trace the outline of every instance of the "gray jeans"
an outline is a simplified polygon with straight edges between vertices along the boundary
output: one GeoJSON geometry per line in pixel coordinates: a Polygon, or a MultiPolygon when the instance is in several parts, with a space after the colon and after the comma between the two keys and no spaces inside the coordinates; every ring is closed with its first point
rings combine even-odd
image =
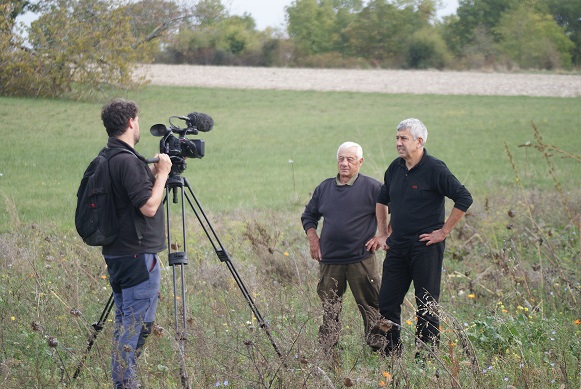
{"type": "Polygon", "coordinates": [[[147,337],[151,332],[157,307],[160,284],[160,267],[158,255],[153,254],[145,254],[144,262],[150,278],[132,287],[124,288],[119,292],[113,292],[115,307],[115,323],[113,341],[112,360],[111,365],[114,388],[132,389],[137,388],[136,373],[136,360],[139,355],[147,337]]]}

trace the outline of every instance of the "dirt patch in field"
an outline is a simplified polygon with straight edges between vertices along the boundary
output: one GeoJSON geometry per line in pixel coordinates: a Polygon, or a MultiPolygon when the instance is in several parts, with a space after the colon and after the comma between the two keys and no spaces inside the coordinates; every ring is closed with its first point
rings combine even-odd
{"type": "Polygon", "coordinates": [[[397,94],[485,95],[568,97],[581,97],[581,75],[492,73],[478,72],[378,70],[329,69],[233,67],[182,65],[166,65],[157,64],[140,66],[135,76],[146,76],[153,85],[193,86],[216,88],[303,90],[367,92],[397,94]]]}

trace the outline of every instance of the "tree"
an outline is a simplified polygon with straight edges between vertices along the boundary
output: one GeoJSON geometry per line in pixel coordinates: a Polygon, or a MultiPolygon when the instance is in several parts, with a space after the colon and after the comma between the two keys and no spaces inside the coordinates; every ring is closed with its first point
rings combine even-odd
{"type": "Polygon", "coordinates": [[[125,89],[137,86],[139,82],[134,80],[133,71],[138,61],[147,60],[155,49],[151,43],[174,25],[173,21],[187,17],[188,13],[164,1],[144,0],[138,3],[127,0],[42,0],[35,2],[13,2],[0,8],[7,21],[2,29],[1,41],[0,94],[9,95],[54,97],[68,95],[81,98],[112,87],[125,89]],[[26,10],[34,10],[38,17],[27,30],[27,43],[14,29],[14,17],[26,10]],[[13,3],[18,3],[16,8],[13,3]]]}
{"type": "Polygon", "coordinates": [[[289,35],[292,39],[300,55],[307,55],[318,54],[331,51],[337,39],[334,35],[334,31],[335,15],[332,2],[328,0],[294,0],[292,4],[286,8],[288,25],[287,30],[289,35]]]}
{"type": "Polygon", "coordinates": [[[503,14],[499,23],[495,30],[501,38],[499,44],[506,55],[518,64],[522,68],[541,68],[545,69],[570,68],[571,64],[570,50],[575,46],[565,33],[564,29],[558,25],[551,15],[547,13],[542,13],[530,4],[522,3],[518,7],[503,14]]]}
{"type": "Polygon", "coordinates": [[[450,54],[441,36],[432,28],[427,27],[414,33],[411,37],[407,48],[406,57],[408,67],[416,69],[426,69],[430,68],[443,69],[450,61],[450,54]]]}
{"type": "Polygon", "coordinates": [[[18,70],[26,60],[27,55],[24,50],[20,50],[22,43],[18,36],[14,36],[13,32],[16,16],[20,12],[15,10],[11,3],[4,3],[0,5],[0,94],[4,95],[9,93],[13,90],[18,89],[18,82],[14,79],[20,77],[18,70]]]}
{"type": "Polygon", "coordinates": [[[332,34],[335,40],[333,44],[333,50],[345,55],[347,54],[346,45],[348,40],[345,32],[351,23],[356,19],[357,15],[363,7],[363,2],[360,0],[332,0],[331,2],[335,15],[335,19],[332,34]]]}
{"type": "Polygon", "coordinates": [[[558,25],[563,27],[566,33],[575,46],[571,51],[573,65],[581,66],[581,1],[546,0],[541,1],[546,4],[550,12],[553,16],[558,25]]]}
{"type": "Polygon", "coordinates": [[[218,23],[228,17],[228,14],[226,8],[222,3],[221,0],[200,0],[197,4],[194,11],[194,17],[199,25],[210,25],[218,23]]]}
{"type": "Polygon", "coordinates": [[[83,95],[107,86],[122,87],[133,86],[132,68],[139,57],[138,51],[133,49],[138,41],[131,31],[130,18],[118,8],[111,9],[109,1],[92,0],[75,2],[71,8],[71,2],[63,2],[52,8],[51,12],[43,13],[37,20],[33,22],[29,31],[29,41],[42,77],[34,81],[39,96],[58,96],[71,91],[76,83],[80,89],[77,91],[83,95]]]}
{"type": "Polygon", "coordinates": [[[146,58],[151,57],[159,51],[159,43],[156,38],[163,38],[169,34],[177,32],[179,26],[188,15],[194,13],[186,8],[180,8],[177,4],[172,1],[158,0],[143,0],[136,2],[130,2],[120,8],[129,18],[132,33],[136,40],[134,47],[138,47],[143,57],[146,58]]]}
{"type": "Polygon", "coordinates": [[[210,21],[204,18],[202,23],[195,25],[188,23],[183,23],[180,27],[180,31],[168,40],[168,44],[163,53],[163,60],[173,63],[208,64],[221,65],[240,64],[247,60],[250,64],[257,64],[261,62],[259,58],[262,50],[261,44],[266,39],[267,33],[256,32],[256,25],[254,19],[248,14],[241,16],[224,14],[210,21]]]}
{"type": "Polygon", "coordinates": [[[405,63],[406,48],[410,38],[415,31],[419,31],[425,25],[411,5],[401,9],[386,0],[372,0],[357,16],[345,32],[348,38],[347,47],[351,56],[358,56],[377,62],[398,65],[405,63]]]}
{"type": "Polygon", "coordinates": [[[40,4],[37,4],[43,0],[36,1],[20,0],[12,0],[0,6],[1,7],[6,7],[3,9],[7,12],[2,14],[10,21],[13,26],[15,21],[19,16],[20,16],[30,11],[35,12],[40,4]]]}
{"type": "Polygon", "coordinates": [[[507,10],[516,8],[521,0],[459,0],[459,5],[457,11],[458,21],[453,25],[453,32],[459,39],[461,48],[475,42],[477,30],[486,34],[491,34],[494,41],[498,42],[500,37],[494,33],[494,28],[498,25],[501,15],[507,10]]]}
{"type": "Polygon", "coordinates": [[[36,2],[23,0],[15,0],[0,2],[0,95],[19,94],[23,86],[26,87],[28,79],[35,76],[36,70],[31,57],[31,52],[24,44],[24,40],[19,33],[19,27],[16,23],[16,19],[27,12],[35,10],[37,5],[36,2]]]}
{"type": "Polygon", "coordinates": [[[393,0],[394,5],[395,5],[400,9],[406,8],[415,10],[419,18],[426,24],[430,22],[435,18],[437,13],[437,9],[441,7],[442,0],[393,0]]]}

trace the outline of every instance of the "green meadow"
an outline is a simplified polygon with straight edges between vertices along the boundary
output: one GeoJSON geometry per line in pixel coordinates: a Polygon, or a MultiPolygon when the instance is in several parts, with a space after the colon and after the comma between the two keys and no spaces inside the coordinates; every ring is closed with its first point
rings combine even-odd
{"type": "MultiPolygon", "coordinates": [[[[581,149],[579,99],[555,98],[401,95],[349,93],[265,91],[150,87],[139,93],[126,95],[140,104],[141,140],[136,149],[147,157],[159,151],[159,139],[150,135],[149,128],[156,123],[168,124],[169,116],[184,116],[191,112],[202,112],[212,116],[216,124],[212,131],[187,138],[205,139],[206,157],[189,161],[184,175],[204,205],[212,211],[229,211],[241,209],[291,210],[304,205],[315,185],[323,179],[336,174],[335,155],[337,147],[347,139],[363,145],[365,162],[362,171],[381,180],[387,166],[395,157],[395,127],[404,118],[415,117],[424,121],[429,131],[426,147],[431,154],[444,160],[459,179],[480,199],[514,185],[515,177],[505,151],[505,143],[510,148],[530,187],[548,188],[553,184],[544,170],[544,164],[530,149],[517,146],[535,141],[531,123],[537,126],[545,142],[573,153],[581,149]]],[[[7,200],[15,206],[22,222],[51,222],[66,228],[71,227],[78,182],[86,166],[106,142],[107,136],[100,120],[101,103],[77,103],[68,101],[0,98],[0,113],[4,149],[0,157],[0,187],[7,200]]],[[[578,185],[579,164],[567,159],[559,161],[557,174],[566,190],[575,190],[578,185]]],[[[4,227],[9,220],[3,213],[0,220],[4,227]]],[[[183,127],[185,121],[173,120],[174,124],[183,127]]]]}
{"type": "MultiPolygon", "coordinates": [[[[186,268],[188,337],[183,370],[192,387],[277,388],[359,387],[450,388],[571,388],[580,386],[581,350],[579,219],[581,156],[581,99],[573,98],[400,95],[335,92],[263,91],[150,86],[122,95],[139,103],[141,139],[136,149],[148,158],[159,151],[159,139],[148,133],[152,124],[169,124],[169,117],[201,111],[213,117],[215,124],[211,132],[186,137],[205,140],[205,158],[187,160],[186,178],[213,224],[271,329],[284,358],[280,360],[253,316],[226,267],[220,263],[192,214],[187,210],[189,264],[186,268]],[[448,238],[442,296],[442,346],[430,365],[421,368],[413,362],[413,325],[406,330],[404,357],[393,361],[371,353],[364,344],[358,311],[348,291],[342,318],[341,346],[334,359],[320,354],[315,336],[320,320],[320,303],[316,295],[317,265],[309,256],[308,245],[300,224],[300,214],[317,183],[336,174],[336,148],[344,141],[360,142],[364,151],[363,173],[381,180],[388,164],[396,157],[395,129],[400,120],[416,116],[428,126],[427,151],[445,162],[476,199],[468,215],[448,238]]],[[[83,172],[108,138],[100,120],[100,108],[107,100],[88,102],[0,97],[0,132],[4,145],[0,154],[0,269],[0,314],[1,386],[102,388],[109,385],[109,347],[112,323],[108,322],[87,359],[79,380],[71,376],[85,353],[86,340],[109,295],[105,266],[98,249],[86,247],[77,237],[73,222],[77,188],[83,172]]],[[[171,268],[166,265],[157,320],[160,330],[151,337],[141,361],[140,378],[145,388],[180,388],[179,347],[175,339],[171,268]]],[[[404,305],[403,321],[414,323],[412,294],[404,305]]],[[[171,123],[183,127],[185,122],[173,118],[171,123]]],[[[181,212],[172,209],[172,219],[181,212]]]]}

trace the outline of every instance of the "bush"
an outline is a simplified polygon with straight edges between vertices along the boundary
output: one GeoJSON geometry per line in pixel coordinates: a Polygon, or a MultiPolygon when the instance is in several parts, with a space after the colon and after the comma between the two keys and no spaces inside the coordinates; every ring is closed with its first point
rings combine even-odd
{"type": "Polygon", "coordinates": [[[451,56],[442,38],[432,30],[421,30],[413,35],[410,40],[406,52],[406,61],[407,67],[414,69],[427,69],[431,68],[442,69],[446,67],[450,61],[451,56]]]}

